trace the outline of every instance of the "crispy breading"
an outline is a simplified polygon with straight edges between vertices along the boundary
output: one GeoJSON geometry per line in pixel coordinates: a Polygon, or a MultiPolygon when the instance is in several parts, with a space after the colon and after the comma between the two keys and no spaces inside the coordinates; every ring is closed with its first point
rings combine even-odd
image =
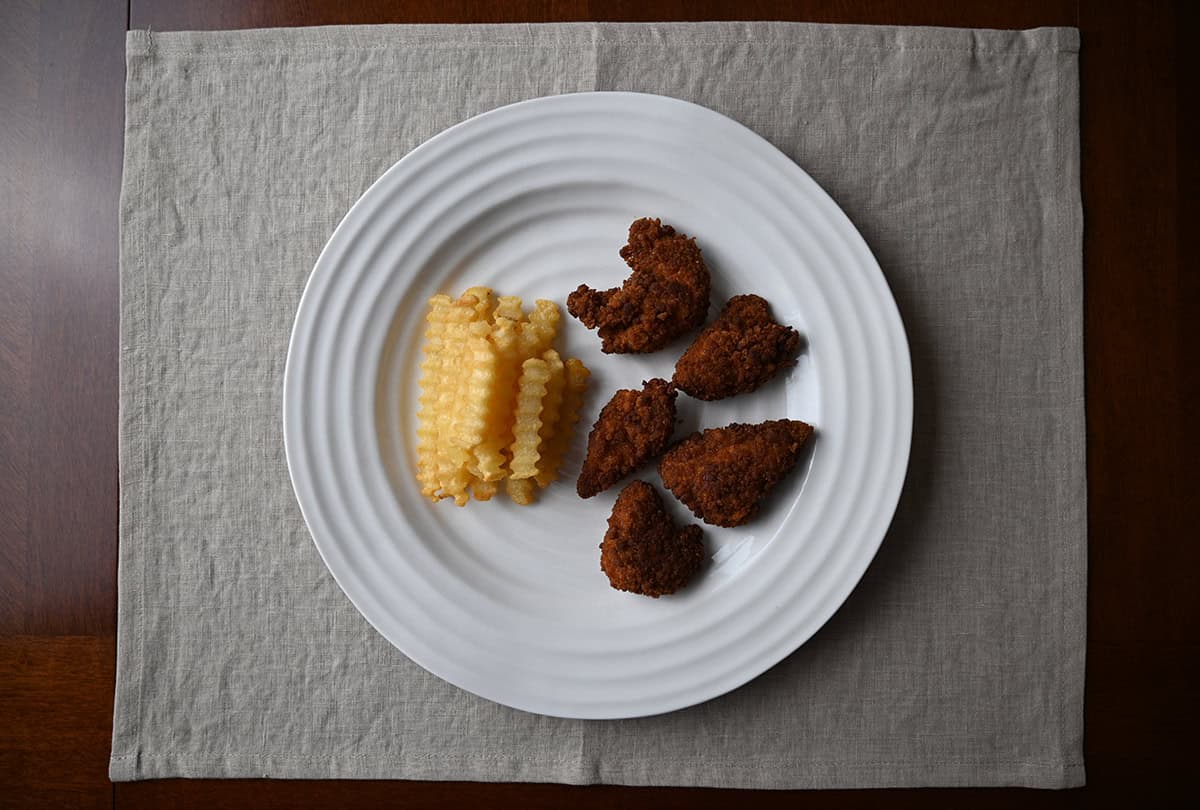
{"type": "Polygon", "coordinates": [[[613,588],[654,597],[672,593],[687,585],[704,564],[705,554],[701,528],[693,523],[681,528],[675,525],[665,510],[660,496],[653,486],[643,481],[636,480],[629,483],[619,494],[608,522],[609,527],[601,544],[601,569],[607,576],[613,588]]]}
{"type": "Polygon", "coordinates": [[[598,329],[604,353],[641,353],[657,351],[679,336],[701,325],[707,314],[710,295],[710,275],[695,241],[654,219],[642,218],[630,226],[628,244],[619,252],[633,271],[620,288],[597,290],[581,285],[567,297],[568,312],[589,328],[598,329]]]}
{"type": "Polygon", "coordinates": [[[756,515],[761,501],[795,466],[803,446],[812,432],[812,426],[800,421],[783,419],[754,424],[734,424],[691,434],[672,447],[660,461],[659,470],[664,485],[700,519],[712,525],[730,527],[744,525],[756,515]]]}
{"type": "Polygon", "coordinates": [[[641,391],[630,389],[618,390],[602,410],[588,438],[587,454],[577,482],[577,493],[584,498],[592,497],[643,465],[666,447],[674,428],[676,414],[675,401],[677,395],[674,386],[664,380],[656,378],[645,382],[641,391]]]}
{"type": "Polygon", "coordinates": [[[800,336],[794,328],[778,324],[772,317],[768,303],[758,295],[740,295],[730,299],[717,319],[702,331],[677,362],[673,379],[679,389],[698,399],[711,401],[755,390],[767,382],[780,370],[794,365],[800,345],[800,336]]]}

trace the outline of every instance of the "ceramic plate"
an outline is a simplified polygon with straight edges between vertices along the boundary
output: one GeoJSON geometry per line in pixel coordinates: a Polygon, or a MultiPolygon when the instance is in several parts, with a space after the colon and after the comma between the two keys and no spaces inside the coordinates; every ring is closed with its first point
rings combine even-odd
{"type": "MultiPolygon", "coordinates": [[[[897,308],[878,265],[849,219],[805,172],[753,131],[707,108],[664,97],[623,93],[588,93],[535,99],[491,111],[443,131],[397,162],[352,207],[320,255],[298,308],[285,375],[284,426],[288,464],[303,515],[328,569],[363,616],[403,653],[432,673],[479,696],[526,711],[575,718],[635,717],[670,711],[721,695],[759,675],[808,640],[847,598],[874,556],[893,515],[906,471],[913,419],[909,352],[897,308]],[[707,404],[680,394],[678,437],[698,428],[787,417],[804,420],[817,428],[800,464],[750,525],[734,529],[704,528],[710,562],[694,584],[675,596],[653,599],[612,590],[599,567],[599,546],[618,487],[586,501],[573,492],[589,426],[614,390],[669,376],[689,337],[653,355],[602,355],[597,337],[565,313],[566,295],[581,283],[600,288],[619,285],[629,271],[617,254],[632,220],[651,215],[696,238],[713,275],[713,319],[728,296],[753,292],[768,299],[778,320],[798,328],[806,342],[798,365],[757,392],[707,404]],[[425,303],[431,295],[481,284],[526,299],[551,298],[564,307],[560,351],[581,358],[593,371],[587,405],[561,480],[524,509],[501,497],[464,508],[423,500],[414,479],[417,385],[425,303]]],[[[679,520],[692,518],[665,490],[664,498],[679,520]]],[[[652,467],[641,476],[659,485],[652,467]]]]}

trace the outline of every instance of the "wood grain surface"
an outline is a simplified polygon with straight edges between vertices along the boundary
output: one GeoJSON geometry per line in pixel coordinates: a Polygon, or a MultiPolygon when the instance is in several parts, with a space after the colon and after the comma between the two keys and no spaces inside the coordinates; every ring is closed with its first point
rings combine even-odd
{"type": "Polygon", "coordinates": [[[1179,799],[1189,794],[1200,700],[1200,592],[1193,584],[1199,564],[1194,432],[1185,429],[1185,403],[1196,401],[1197,274],[1179,229],[1194,208],[1194,158],[1180,146],[1196,142],[1180,111],[1193,97],[1178,65],[1184,32],[1196,30],[1195,4],[1083,0],[827,0],[723,2],[712,0],[410,0],[92,0],[88,2],[15,0],[0,4],[0,807],[422,807],[464,806],[705,808],[745,802],[768,808],[810,804],[833,807],[1069,807],[1179,799]],[[395,22],[531,22],[585,20],[760,19],[1013,28],[1074,24],[1082,31],[1081,62],[1090,571],[1086,741],[1089,787],[1064,793],[986,789],[781,792],[431,782],[160,781],[112,786],[106,776],[113,696],[117,492],[118,216],[123,116],[123,34],[129,27],[165,30],[395,22]]]}

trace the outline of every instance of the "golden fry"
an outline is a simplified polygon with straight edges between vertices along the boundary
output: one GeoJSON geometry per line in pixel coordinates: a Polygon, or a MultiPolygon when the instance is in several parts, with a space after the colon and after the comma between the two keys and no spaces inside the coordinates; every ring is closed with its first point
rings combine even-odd
{"type": "Polygon", "coordinates": [[[435,494],[439,488],[438,461],[437,406],[445,349],[445,318],[453,301],[447,295],[438,295],[430,299],[421,372],[417,438],[418,478],[423,496],[436,500],[435,494]]]}
{"type": "Polygon", "coordinates": [[[541,423],[539,430],[538,460],[536,466],[535,477],[542,472],[546,465],[545,453],[549,442],[555,434],[559,420],[565,385],[564,365],[558,353],[552,349],[547,349],[541,357],[546,363],[550,376],[546,384],[546,392],[543,398],[540,415],[541,423]]]}
{"type": "Polygon", "coordinates": [[[496,307],[493,314],[495,319],[505,318],[513,322],[520,322],[526,319],[521,298],[516,296],[498,296],[496,307]]]}
{"type": "Polygon", "coordinates": [[[491,330],[485,321],[468,324],[467,333],[462,339],[463,344],[457,371],[459,381],[453,434],[450,440],[459,447],[472,448],[482,441],[487,423],[487,416],[498,374],[498,353],[488,337],[491,330]]]}
{"type": "Polygon", "coordinates": [[[539,298],[535,303],[535,309],[529,315],[528,321],[519,325],[522,347],[526,357],[537,357],[550,347],[556,336],[562,313],[554,302],[539,298]]]}
{"type": "MultiPolygon", "coordinates": [[[[519,342],[515,321],[505,316],[497,315],[491,329],[490,339],[497,355],[496,375],[487,409],[486,423],[482,437],[474,450],[474,455],[479,477],[487,481],[497,481],[505,477],[507,460],[503,451],[512,443],[512,416],[515,405],[515,389],[520,367],[519,342]]],[[[506,299],[502,296],[495,312],[499,313],[506,299]]]]}
{"type": "Polygon", "coordinates": [[[451,497],[459,507],[471,500],[491,500],[503,479],[509,499],[524,506],[533,502],[537,486],[545,486],[554,479],[578,412],[587,371],[577,359],[565,361],[552,348],[561,318],[559,307],[552,301],[538,300],[530,313],[524,313],[520,297],[494,296],[491,288],[470,287],[457,300],[441,294],[430,299],[421,369],[417,437],[417,477],[423,495],[435,501],[451,497]]]}
{"type": "Polygon", "coordinates": [[[531,505],[534,500],[535,487],[532,480],[528,478],[522,479],[508,478],[506,481],[506,493],[513,502],[524,506],[531,505]]]}
{"type": "Polygon", "coordinates": [[[491,289],[483,286],[475,286],[467,289],[459,299],[460,303],[471,305],[475,312],[475,320],[485,321],[489,320],[496,305],[496,300],[491,289]],[[472,298],[476,299],[473,304],[468,300],[472,298]]]}
{"type": "Polygon", "coordinates": [[[537,471],[538,449],[540,441],[539,433],[542,425],[541,412],[551,374],[549,364],[540,358],[532,358],[524,361],[518,384],[517,406],[514,415],[513,442],[511,446],[510,476],[517,479],[534,477],[537,471]]]}
{"type": "Polygon", "coordinates": [[[498,491],[499,483],[496,481],[485,481],[478,478],[473,478],[471,484],[471,489],[473,498],[478,501],[489,501],[498,491]]]}
{"type": "Polygon", "coordinates": [[[590,372],[578,358],[569,358],[564,365],[565,385],[563,390],[559,417],[553,434],[543,444],[538,473],[535,478],[540,487],[545,487],[555,480],[571,439],[574,425],[578,422],[580,412],[590,372]]]}
{"type": "MultiPolygon", "coordinates": [[[[468,394],[466,377],[460,371],[467,357],[474,324],[479,322],[484,302],[478,295],[464,294],[447,310],[442,370],[436,408],[438,447],[438,475],[440,487],[439,498],[454,498],[456,505],[463,506],[467,503],[470,474],[467,466],[471,459],[470,449],[457,441],[460,420],[460,404],[468,394]]],[[[482,293],[487,288],[472,288],[482,293]]]]}

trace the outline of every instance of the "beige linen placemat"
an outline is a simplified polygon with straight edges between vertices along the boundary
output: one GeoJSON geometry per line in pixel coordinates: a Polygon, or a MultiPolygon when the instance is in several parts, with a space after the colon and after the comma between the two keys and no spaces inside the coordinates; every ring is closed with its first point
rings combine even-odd
{"type": "Polygon", "coordinates": [[[1020,32],[725,22],[719,24],[361,27],[202,33],[129,33],[125,168],[121,213],[121,494],[118,669],[111,776],[117,780],[163,777],[336,777],[547,781],[784,788],[949,785],[1075,786],[1081,783],[1086,560],[1077,47],[1073,28],[1020,32]],[[805,168],[846,210],[874,250],[899,303],[911,344],[917,400],[912,462],[898,514],[875,562],[846,605],[812,641],[760,678],[723,698],[666,716],[618,722],[571,722],[512,711],[453,688],[412,664],[366,624],[329,576],[309,538],[289,484],[281,436],[281,376],[297,301],[322,245],[352,202],[392,163],[437,131],[499,105],[550,93],[630,89],[670,95],[709,106],[755,129],[805,168]]]}

